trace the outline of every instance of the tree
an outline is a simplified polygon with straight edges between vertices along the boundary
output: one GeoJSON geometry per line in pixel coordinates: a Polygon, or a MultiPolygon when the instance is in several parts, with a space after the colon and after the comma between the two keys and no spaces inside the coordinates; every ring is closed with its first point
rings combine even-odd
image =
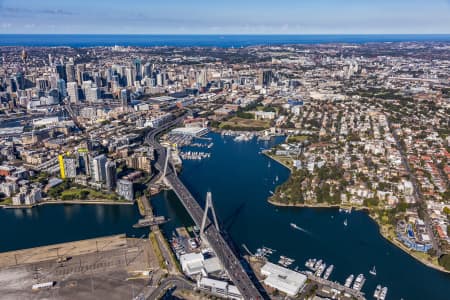
{"type": "Polygon", "coordinates": [[[369,199],[364,199],[364,205],[368,207],[371,207],[378,206],[378,202],[379,202],[377,198],[367,198],[369,199]]]}
{"type": "Polygon", "coordinates": [[[440,265],[445,268],[445,269],[450,271],[450,256],[449,254],[445,254],[443,255],[438,259],[439,263],[439,265],[440,265]]]}
{"type": "Polygon", "coordinates": [[[450,215],[450,208],[448,207],[444,207],[443,212],[444,213],[447,215],[450,215]]]}
{"type": "Polygon", "coordinates": [[[400,201],[397,206],[396,209],[399,212],[406,212],[406,211],[409,206],[409,204],[404,201],[400,201]]]}
{"type": "Polygon", "coordinates": [[[437,252],[434,248],[430,248],[427,252],[430,256],[436,256],[437,252]]]}
{"type": "Polygon", "coordinates": [[[236,115],[237,115],[237,117],[245,119],[253,119],[254,117],[255,116],[251,113],[246,112],[238,111],[236,115]]]}
{"type": "MultiPolygon", "coordinates": [[[[447,201],[449,201],[450,199],[450,188],[446,188],[448,189],[443,193],[443,199],[447,201]]],[[[450,214],[450,213],[446,213],[449,214],[450,214]]]]}
{"type": "Polygon", "coordinates": [[[89,195],[89,191],[85,190],[81,190],[79,194],[81,200],[82,199],[87,199],[88,195],[89,195]]]}
{"type": "Polygon", "coordinates": [[[276,109],[274,107],[270,106],[267,106],[263,108],[263,111],[266,112],[276,112],[276,109]]]}

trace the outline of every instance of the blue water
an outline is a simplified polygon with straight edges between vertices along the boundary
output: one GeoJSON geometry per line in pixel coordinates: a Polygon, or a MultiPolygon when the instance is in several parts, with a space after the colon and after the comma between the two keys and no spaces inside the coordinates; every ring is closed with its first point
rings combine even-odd
{"type": "Polygon", "coordinates": [[[0,239],[0,252],[40,246],[59,243],[124,233],[130,236],[134,236],[138,237],[148,234],[148,230],[131,228],[133,224],[137,223],[140,217],[137,206],[125,205],[116,206],[108,205],[46,205],[37,207],[30,209],[0,209],[0,226],[1,230],[0,239]]]}
{"type": "MultiPolygon", "coordinates": [[[[288,178],[289,174],[287,169],[272,160],[269,166],[270,158],[257,153],[262,149],[272,146],[275,142],[265,143],[254,140],[247,143],[235,143],[231,137],[222,137],[213,133],[208,136],[213,138],[214,146],[211,150],[211,158],[201,161],[184,161],[181,179],[200,203],[204,203],[206,192],[211,190],[216,211],[222,227],[229,232],[234,242],[239,246],[245,244],[252,252],[263,245],[278,250],[271,258],[275,263],[281,254],[296,259],[295,265],[305,270],[304,263],[308,258],[320,258],[336,266],[330,280],[342,282],[351,274],[365,273],[367,280],[363,290],[370,300],[377,284],[389,286],[388,299],[423,300],[448,300],[450,293],[450,275],[428,268],[385,240],[379,233],[377,224],[363,212],[354,212],[350,214],[339,213],[338,209],[281,208],[270,205],[267,200],[275,186],[288,178]],[[375,264],[377,269],[377,276],[370,275],[369,271],[375,264]],[[292,221],[304,230],[297,230],[289,226],[292,221]],[[343,225],[344,219],[348,219],[348,226],[343,225]],[[277,175],[280,182],[274,181],[277,175]]],[[[157,212],[168,216],[172,221],[162,226],[163,230],[169,237],[176,226],[193,224],[186,212],[172,191],[153,197],[152,202],[157,212]]]]}
{"type": "Polygon", "coordinates": [[[36,35],[24,34],[0,34],[0,46],[59,46],[82,47],[109,46],[117,45],[126,46],[140,46],[144,47],[155,46],[194,46],[217,47],[241,47],[257,45],[305,44],[338,43],[356,43],[387,42],[399,42],[414,41],[427,42],[431,41],[446,42],[450,42],[450,35],[338,35],[115,35],[95,34],[91,35],[81,34],[72,35],[58,34],[53,35],[49,34],[36,35]]]}

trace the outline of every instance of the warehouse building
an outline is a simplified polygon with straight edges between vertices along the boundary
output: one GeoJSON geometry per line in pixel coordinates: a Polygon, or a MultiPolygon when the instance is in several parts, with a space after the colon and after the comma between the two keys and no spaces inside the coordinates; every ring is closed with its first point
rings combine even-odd
{"type": "Polygon", "coordinates": [[[288,295],[289,296],[293,296],[297,295],[306,282],[307,278],[305,275],[277,265],[269,262],[267,262],[261,269],[261,274],[268,277],[264,280],[264,284],[280,291],[288,295]]]}

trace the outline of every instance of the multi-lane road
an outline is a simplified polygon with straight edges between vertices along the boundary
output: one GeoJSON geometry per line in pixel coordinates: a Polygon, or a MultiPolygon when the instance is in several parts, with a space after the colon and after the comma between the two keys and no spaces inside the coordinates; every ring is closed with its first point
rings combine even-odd
{"type": "MultiPolygon", "coordinates": [[[[209,218],[207,224],[205,231],[202,235],[207,241],[218,257],[226,270],[229,276],[241,293],[244,299],[263,299],[262,295],[250,278],[240,261],[222,235],[220,231],[217,230],[215,226],[210,226],[209,218]]],[[[204,211],[172,169],[169,167],[166,172],[165,180],[172,188],[192,218],[196,225],[200,227],[204,211]]],[[[166,149],[159,144],[155,138],[157,135],[178,123],[183,118],[178,118],[157,129],[152,130],[147,136],[146,141],[153,146],[156,152],[156,157],[155,168],[162,174],[166,157],[166,149]]]]}
{"type": "Polygon", "coordinates": [[[400,153],[403,165],[408,174],[409,178],[412,183],[414,192],[414,197],[417,203],[423,204],[418,208],[423,210],[424,217],[424,221],[428,234],[431,239],[432,244],[433,248],[436,252],[437,256],[441,256],[441,252],[438,240],[435,235],[432,229],[433,225],[427,210],[425,201],[421,192],[416,178],[410,167],[408,161],[407,156],[402,146],[401,147],[400,139],[397,134],[395,128],[392,127],[390,120],[388,120],[388,126],[392,133],[398,149],[400,153]]]}

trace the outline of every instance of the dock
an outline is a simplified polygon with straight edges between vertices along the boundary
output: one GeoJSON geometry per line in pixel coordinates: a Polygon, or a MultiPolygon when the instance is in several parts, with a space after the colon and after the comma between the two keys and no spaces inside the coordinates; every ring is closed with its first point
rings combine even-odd
{"type": "Polygon", "coordinates": [[[359,300],[364,300],[366,299],[363,292],[358,291],[340,284],[336,282],[333,282],[311,274],[306,274],[309,280],[320,284],[324,286],[327,286],[331,288],[348,294],[359,300]]]}
{"type": "Polygon", "coordinates": [[[150,198],[149,200],[146,196],[142,196],[137,199],[137,200],[139,211],[141,215],[141,216],[145,217],[149,216],[153,216],[153,210],[150,203],[150,198]]]}
{"type": "Polygon", "coordinates": [[[159,216],[157,217],[150,217],[152,218],[147,217],[142,219],[139,219],[138,223],[134,224],[133,227],[134,228],[141,228],[164,224],[164,223],[170,221],[163,216],[159,216]]]}
{"type": "Polygon", "coordinates": [[[133,290],[148,294],[159,289],[155,284],[149,285],[149,281],[156,283],[165,278],[165,271],[160,268],[159,259],[151,243],[146,238],[128,238],[123,234],[44,246],[0,253],[0,285],[2,292],[0,298],[5,299],[107,299],[115,300],[131,299],[133,290]]]}

